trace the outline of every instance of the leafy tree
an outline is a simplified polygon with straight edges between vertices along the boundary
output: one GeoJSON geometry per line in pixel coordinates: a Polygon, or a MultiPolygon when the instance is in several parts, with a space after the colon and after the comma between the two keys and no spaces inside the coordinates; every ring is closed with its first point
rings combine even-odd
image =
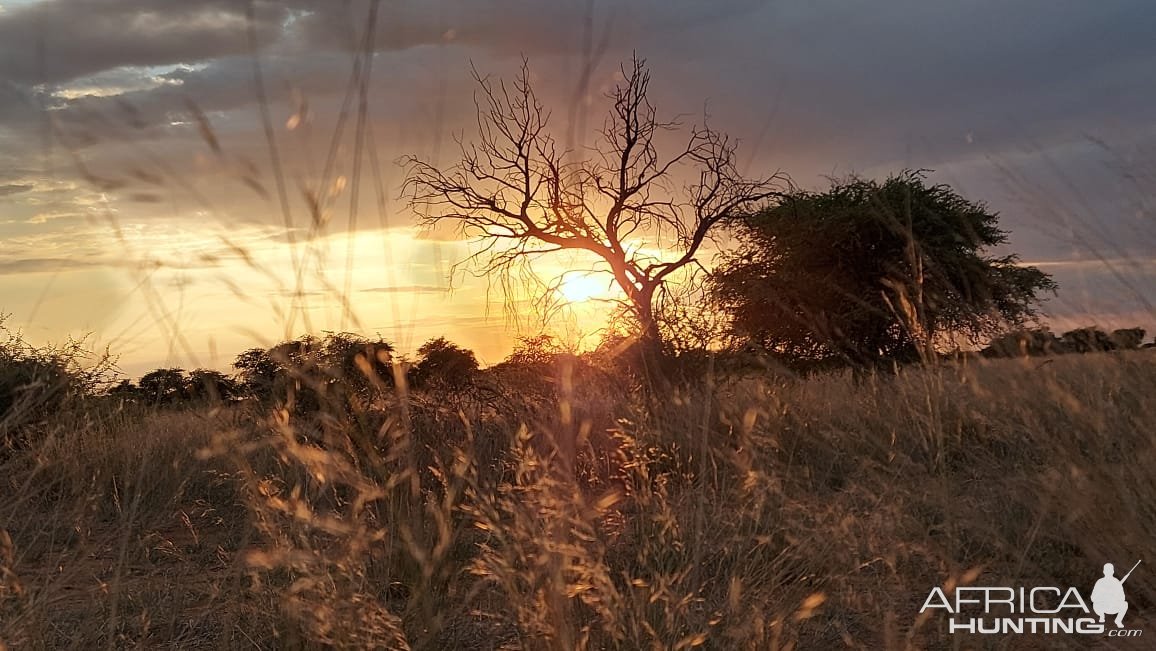
{"type": "Polygon", "coordinates": [[[320,351],[325,373],[334,380],[341,382],[351,390],[363,394],[369,391],[375,386],[391,386],[393,382],[393,345],[380,339],[374,340],[351,333],[330,333],[322,340],[320,351]]]}
{"type": "Polygon", "coordinates": [[[108,394],[115,397],[126,400],[134,400],[140,398],[140,388],[130,380],[126,379],[122,379],[121,381],[109,389],[108,394]]]}
{"type": "Polygon", "coordinates": [[[860,366],[883,360],[909,361],[932,355],[935,345],[955,336],[977,343],[1008,327],[1021,325],[1036,318],[1040,293],[1057,287],[1048,275],[1036,268],[1020,265],[1016,255],[991,256],[988,249],[1007,243],[1007,233],[998,227],[998,216],[983,204],[966,200],[944,185],[928,185],[923,171],[906,171],[879,183],[855,177],[835,184],[823,194],[796,190],[783,197],[773,206],[744,216],[731,223],[741,242],[737,250],[724,256],[712,280],[714,297],[731,318],[732,333],[738,338],[803,359],[837,359],[860,366]]]}
{"type": "Polygon", "coordinates": [[[471,383],[478,371],[478,363],[473,352],[450,342],[443,337],[426,341],[418,350],[419,359],[411,369],[409,380],[415,387],[424,388],[459,389],[466,387],[471,383]]]}
{"type": "Polygon", "coordinates": [[[482,272],[505,275],[536,258],[558,252],[581,252],[597,262],[593,271],[613,278],[625,296],[624,304],[634,317],[643,354],[656,355],[664,349],[657,314],[669,280],[690,270],[718,225],[742,211],[749,211],[775,193],[778,177],[748,179],[739,173],[734,140],[704,124],[689,129],[681,146],[665,157],[659,153],[658,141],[667,132],[676,131],[679,123],[660,119],[648,97],[650,74],[644,61],[637,59],[622,69],[622,80],[608,95],[611,106],[596,145],[588,153],[570,152],[559,146],[548,126],[550,114],[534,93],[526,64],[512,84],[477,75],[478,141],[461,146],[459,163],[446,168],[410,157],[406,187],[426,226],[451,225],[485,243],[470,260],[480,264],[482,272]]]}
{"type": "Polygon", "coordinates": [[[171,405],[182,401],[187,398],[186,389],[186,383],[187,379],[184,371],[179,368],[169,368],[165,369],[157,369],[142,376],[138,384],[142,398],[153,405],[171,405]]]}
{"type": "Polygon", "coordinates": [[[243,352],[234,362],[243,385],[249,394],[265,402],[275,402],[291,406],[296,413],[316,412],[321,407],[321,394],[328,379],[322,375],[321,340],[311,335],[305,335],[300,338],[279,343],[266,350],[252,349],[243,352]]]}
{"type": "Polygon", "coordinates": [[[264,401],[288,401],[292,398],[297,409],[307,411],[316,410],[323,399],[343,401],[355,394],[364,399],[378,386],[392,386],[392,345],[381,339],[372,340],[352,333],[327,333],[322,339],[308,335],[278,344],[268,349],[253,348],[241,353],[233,363],[245,392],[264,401]]]}
{"type": "Polygon", "coordinates": [[[258,348],[252,348],[240,353],[233,362],[233,368],[237,370],[238,380],[243,391],[249,395],[263,401],[269,400],[273,395],[277,379],[282,370],[281,366],[273,358],[269,350],[258,348]]]}
{"type": "Polygon", "coordinates": [[[214,403],[230,401],[240,395],[240,388],[238,383],[228,376],[218,371],[205,369],[197,369],[190,372],[186,380],[184,391],[186,398],[192,401],[204,403],[214,403]]]}

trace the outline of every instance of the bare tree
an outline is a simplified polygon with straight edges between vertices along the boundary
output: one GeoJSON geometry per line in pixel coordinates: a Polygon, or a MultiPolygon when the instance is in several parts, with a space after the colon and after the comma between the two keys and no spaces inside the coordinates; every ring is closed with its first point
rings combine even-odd
{"type": "Polygon", "coordinates": [[[781,176],[746,180],[737,170],[734,140],[704,124],[689,128],[683,148],[669,158],[660,157],[655,141],[662,132],[681,130],[678,121],[661,122],[647,96],[650,74],[644,60],[636,58],[622,68],[622,81],[607,95],[612,104],[596,145],[582,157],[560,147],[548,129],[550,115],[533,91],[526,61],[512,84],[475,73],[478,140],[468,144],[459,139],[461,159],[445,170],[415,157],[408,157],[406,189],[425,226],[453,224],[466,236],[478,237],[483,245],[468,261],[478,264],[482,273],[503,275],[539,256],[566,251],[585,251],[598,261],[596,270],[611,275],[625,296],[624,304],[637,320],[644,351],[661,352],[663,342],[655,309],[673,275],[693,264],[717,224],[738,213],[748,211],[776,193],[781,176]]]}

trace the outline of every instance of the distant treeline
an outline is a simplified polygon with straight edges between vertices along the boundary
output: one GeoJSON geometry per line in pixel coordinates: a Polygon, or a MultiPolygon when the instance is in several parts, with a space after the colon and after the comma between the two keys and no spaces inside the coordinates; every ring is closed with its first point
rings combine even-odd
{"type": "Polygon", "coordinates": [[[1042,328],[1014,331],[995,338],[981,353],[984,357],[1004,357],[1037,356],[1072,353],[1102,352],[1120,350],[1133,350],[1156,346],[1156,342],[1144,343],[1146,331],[1141,328],[1118,329],[1108,332],[1092,327],[1085,327],[1066,332],[1059,336],[1047,329],[1042,328]]]}
{"type": "Polygon", "coordinates": [[[562,363],[579,375],[588,374],[609,357],[600,350],[579,356],[568,353],[549,336],[523,338],[507,360],[482,370],[473,352],[441,337],[426,341],[412,358],[397,354],[393,345],[382,339],[371,339],[350,333],[330,333],[320,337],[308,335],[267,348],[255,348],[244,351],[233,361],[234,374],[204,369],[159,368],[146,374],[138,381],[122,380],[108,391],[108,395],[132,402],[161,406],[172,406],[249,400],[286,407],[295,412],[314,412],[333,403],[358,411],[387,389],[390,393],[402,383],[410,390],[442,394],[483,390],[493,392],[511,388],[536,391],[552,385],[562,363]]]}
{"type": "Polygon", "coordinates": [[[262,402],[286,404],[296,409],[313,410],[324,400],[367,400],[377,389],[396,386],[402,377],[408,386],[427,388],[452,389],[460,386],[479,370],[475,354],[442,338],[432,339],[419,348],[416,361],[396,356],[394,346],[381,338],[373,339],[350,333],[329,333],[320,337],[308,335],[266,348],[253,348],[238,354],[232,365],[235,372],[231,375],[213,370],[200,369],[189,371],[179,368],[160,368],[146,374],[137,382],[123,380],[109,391],[110,396],[157,405],[215,402],[247,398],[262,402]]]}
{"type": "MultiPolygon", "coordinates": [[[[579,375],[610,371],[616,362],[603,348],[579,356],[565,352],[549,335],[523,339],[506,361],[482,370],[474,353],[443,338],[431,339],[420,347],[415,358],[397,356],[393,345],[381,339],[370,339],[349,333],[332,333],[321,337],[305,336],[264,349],[255,347],[238,355],[233,364],[234,375],[203,369],[161,368],[146,374],[136,383],[125,379],[109,390],[110,395],[154,405],[174,405],[252,399],[263,403],[282,404],[299,411],[316,411],[323,402],[336,400],[343,404],[367,404],[380,389],[393,389],[401,382],[413,390],[446,392],[517,387],[521,389],[551,384],[561,362],[579,375]]],[[[1108,332],[1090,326],[1069,331],[1058,336],[1045,328],[1009,332],[997,337],[979,353],[992,358],[1131,350],[1156,346],[1144,341],[1146,331],[1141,328],[1118,329],[1108,332]]],[[[805,372],[840,367],[763,352],[758,357],[773,367],[805,372]]],[[[717,367],[744,368],[740,353],[729,351],[716,353],[717,367]]],[[[695,355],[681,355],[682,366],[704,368],[695,355]]]]}
{"type": "MultiPolygon", "coordinates": [[[[423,343],[413,358],[398,354],[390,342],[349,333],[330,333],[320,337],[307,335],[266,348],[252,348],[235,357],[232,374],[208,369],[159,368],[134,381],[119,378],[108,356],[94,358],[78,341],[62,347],[36,348],[10,332],[7,341],[0,341],[0,444],[62,409],[83,401],[113,399],[119,404],[171,408],[224,404],[242,401],[288,409],[291,413],[363,413],[383,397],[398,396],[397,386],[428,396],[471,395],[489,402],[514,395],[549,400],[556,397],[563,373],[576,381],[602,383],[633,374],[626,343],[611,339],[595,350],[578,355],[567,351],[548,335],[522,339],[508,359],[482,370],[473,352],[440,337],[423,343]]],[[[1156,346],[1156,342],[1145,342],[1145,329],[1133,328],[1106,331],[1087,326],[1057,335],[1045,328],[1018,330],[997,336],[977,354],[990,358],[1133,350],[1156,346]]],[[[835,358],[811,359],[760,348],[684,352],[671,359],[671,372],[689,377],[711,372],[766,370],[802,375],[848,367],[846,361],[835,358]]]]}

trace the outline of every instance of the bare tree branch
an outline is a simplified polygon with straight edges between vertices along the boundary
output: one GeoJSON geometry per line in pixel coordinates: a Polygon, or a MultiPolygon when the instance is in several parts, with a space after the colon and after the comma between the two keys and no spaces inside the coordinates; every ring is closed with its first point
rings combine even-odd
{"type": "Polygon", "coordinates": [[[696,257],[716,226],[732,216],[755,209],[787,184],[780,174],[748,180],[737,171],[735,141],[704,123],[690,128],[682,148],[669,157],[659,155],[658,135],[682,128],[678,121],[661,121],[648,97],[650,74],[644,60],[635,57],[621,68],[622,80],[607,97],[611,105],[592,156],[582,160],[559,146],[549,130],[550,114],[534,93],[526,60],[512,83],[493,80],[474,71],[477,141],[467,144],[459,140],[460,161],[444,169],[414,157],[407,158],[406,193],[424,225],[453,224],[462,234],[478,238],[484,245],[467,260],[485,274],[507,274],[524,261],[560,251],[585,251],[606,264],[600,271],[610,274],[625,294],[627,303],[642,328],[641,337],[660,347],[655,308],[656,295],[676,271],[698,264],[696,257]]]}

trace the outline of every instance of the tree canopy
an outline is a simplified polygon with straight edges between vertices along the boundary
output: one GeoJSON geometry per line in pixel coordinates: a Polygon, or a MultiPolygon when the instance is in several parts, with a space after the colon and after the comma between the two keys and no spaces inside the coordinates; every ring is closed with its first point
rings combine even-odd
{"type": "Polygon", "coordinates": [[[768,208],[746,214],[730,223],[739,241],[738,249],[724,255],[710,282],[715,300],[731,316],[731,333],[740,340],[804,359],[836,359],[858,365],[883,360],[911,361],[933,352],[936,345],[958,336],[976,344],[1007,328],[1024,324],[1036,318],[1041,293],[1057,287],[1048,275],[1034,267],[1021,265],[1016,254],[992,255],[990,249],[1007,243],[1007,233],[998,227],[998,216],[983,204],[965,199],[945,185],[929,185],[923,171],[905,171],[881,183],[856,177],[834,183],[827,192],[792,191],[768,208]]]}
{"type": "Polygon", "coordinates": [[[418,350],[419,359],[413,366],[408,378],[415,387],[426,388],[460,389],[468,385],[478,371],[479,364],[473,352],[449,341],[442,336],[425,342],[418,350]]]}
{"type": "Polygon", "coordinates": [[[391,385],[393,381],[392,359],[393,345],[381,339],[370,339],[354,333],[327,333],[321,338],[305,336],[278,344],[268,349],[254,348],[239,354],[233,364],[241,384],[249,395],[265,400],[286,401],[291,395],[296,404],[311,410],[323,395],[330,399],[343,399],[355,394],[366,399],[378,385],[391,385]]]}

